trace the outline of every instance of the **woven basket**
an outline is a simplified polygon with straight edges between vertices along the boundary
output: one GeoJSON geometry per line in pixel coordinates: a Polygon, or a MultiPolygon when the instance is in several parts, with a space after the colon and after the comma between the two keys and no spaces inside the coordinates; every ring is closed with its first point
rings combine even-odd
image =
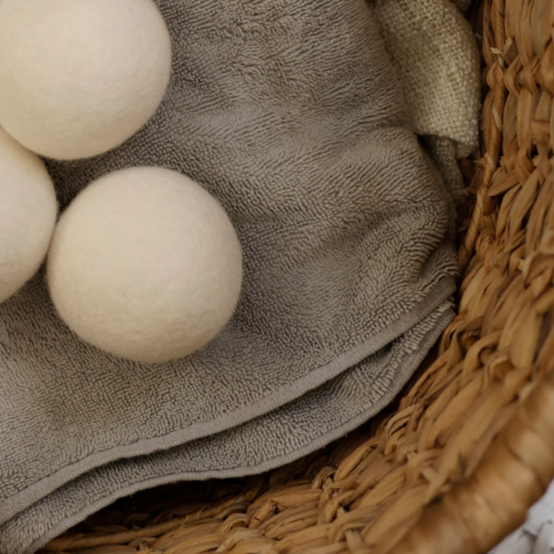
{"type": "Polygon", "coordinates": [[[189,484],[153,490],[117,503],[46,547],[51,552],[85,551],[89,554],[198,554],[218,552],[237,554],[483,554],[524,521],[529,506],[539,499],[554,475],[554,179],[551,138],[554,134],[554,44],[552,40],[554,0],[486,0],[474,10],[477,33],[483,39],[486,96],[482,116],[483,128],[480,157],[462,165],[467,176],[473,177],[468,190],[472,206],[467,216],[459,257],[464,274],[459,294],[459,314],[443,335],[437,359],[409,389],[391,411],[325,451],[264,476],[244,480],[189,484]]]}

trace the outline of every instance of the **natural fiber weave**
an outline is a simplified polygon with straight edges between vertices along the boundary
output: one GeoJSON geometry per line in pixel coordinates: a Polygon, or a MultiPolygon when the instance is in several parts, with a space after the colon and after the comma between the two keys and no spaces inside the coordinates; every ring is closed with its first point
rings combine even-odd
{"type": "MultiPolygon", "coordinates": [[[[554,178],[551,141],[554,136],[554,46],[552,42],[553,0],[485,0],[481,12],[487,93],[483,111],[483,141],[470,190],[476,193],[459,254],[465,273],[460,291],[459,315],[443,335],[438,358],[401,400],[396,410],[326,451],[268,475],[241,482],[220,482],[179,486],[147,492],[119,503],[93,517],[68,536],[53,541],[47,548],[48,552],[77,551],[92,554],[199,554],[225,551],[234,554],[473,554],[485,552],[524,521],[527,508],[540,497],[554,475],[554,178]]],[[[466,163],[464,170],[470,176],[474,171],[466,163]]]]}

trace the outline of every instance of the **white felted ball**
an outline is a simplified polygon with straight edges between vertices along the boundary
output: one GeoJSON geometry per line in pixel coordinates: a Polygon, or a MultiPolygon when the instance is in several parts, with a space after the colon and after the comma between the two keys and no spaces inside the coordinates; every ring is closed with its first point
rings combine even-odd
{"type": "Polygon", "coordinates": [[[47,274],[52,300],[60,316],[75,333],[85,341],[117,356],[143,362],[163,362],[186,356],[199,349],[216,336],[232,316],[238,300],[242,278],[242,261],[241,248],[232,224],[219,202],[200,186],[181,174],[163,168],[131,168],[112,173],[97,180],[80,193],[61,217],[54,234],[47,265],[47,274]]]}
{"type": "Polygon", "coordinates": [[[171,73],[171,49],[170,38],[163,18],[152,0],[3,0],[0,9],[0,123],[13,137],[30,150],[47,157],[66,160],[84,158],[103,153],[119,145],[138,131],[155,112],[164,95],[171,73]]]}
{"type": "Polygon", "coordinates": [[[11,138],[4,130],[0,129],[0,303],[10,297],[34,275],[46,255],[55,225],[57,213],[57,204],[55,191],[51,180],[42,161],[34,154],[25,149],[11,138]]]}

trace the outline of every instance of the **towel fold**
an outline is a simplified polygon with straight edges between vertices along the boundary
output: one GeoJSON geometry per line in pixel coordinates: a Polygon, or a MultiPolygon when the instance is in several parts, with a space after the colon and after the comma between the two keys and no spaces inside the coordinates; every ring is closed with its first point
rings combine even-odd
{"type": "Polygon", "coordinates": [[[285,464],[326,445],[361,425],[391,401],[423,359],[453,315],[450,303],[446,302],[402,337],[376,354],[321,387],[274,411],[224,433],[218,434],[149,455],[116,461],[98,468],[68,483],[10,520],[0,531],[0,552],[8,554],[32,554],[48,542],[101,508],[121,497],[151,487],[183,480],[198,480],[233,477],[260,472],[285,464]]]}
{"type": "Polygon", "coordinates": [[[461,15],[445,0],[430,0],[422,19],[415,19],[402,1],[260,0],[158,0],[173,41],[174,72],[168,93],[157,114],[139,134],[116,150],[95,159],[73,162],[46,162],[64,206],[93,179],[118,168],[159,164],[192,177],[222,202],[236,228],[245,253],[245,285],[235,317],[211,345],[191,357],[154,367],[118,359],[81,342],[56,318],[41,274],[0,308],[0,553],[31,554],[59,533],[113,499],[139,489],[179,479],[219,477],[260,472],[292,460],[326,444],[375,414],[399,391],[452,316],[448,299],[453,291],[456,268],[453,221],[461,184],[453,158],[475,146],[479,64],[464,61],[465,83],[455,77],[424,106],[417,101],[421,81],[410,80],[401,61],[403,44],[395,39],[395,25],[416,24],[408,39],[414,44],[426,33],[425,18],[445,17],[451,24],[451,34],[427,37],[426,55],[440,55],[441,61],[476,60],[475,47],[461,15]],[[429,154],[420,144],[416,133],[428,135],[429,154]]]}

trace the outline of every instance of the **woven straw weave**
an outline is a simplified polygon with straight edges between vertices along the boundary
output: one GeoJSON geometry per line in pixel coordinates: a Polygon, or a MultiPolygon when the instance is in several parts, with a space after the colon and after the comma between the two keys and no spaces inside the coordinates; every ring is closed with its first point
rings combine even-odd
{"type": "Polygon", "coordinates": [[[482,118],[483,131],[479,158],[462,166],[471,183],[459,257],[464,274],[459,297],[459,315],[443,335],[438,356],[389,413],[324,452],[264,476],[241,481],[187,484],[146,492],[112,506],[48,546],[47,551],[95,554],[202,554],[221,552],[236,554],[470,554],[487,551],[524,521],[528,507],[540,497],[554,475],[554,176],[552,160],[554,73],[553,0],[486,0],[474,10],[477,31],[483,38],[486,92],[482,118]]]}

